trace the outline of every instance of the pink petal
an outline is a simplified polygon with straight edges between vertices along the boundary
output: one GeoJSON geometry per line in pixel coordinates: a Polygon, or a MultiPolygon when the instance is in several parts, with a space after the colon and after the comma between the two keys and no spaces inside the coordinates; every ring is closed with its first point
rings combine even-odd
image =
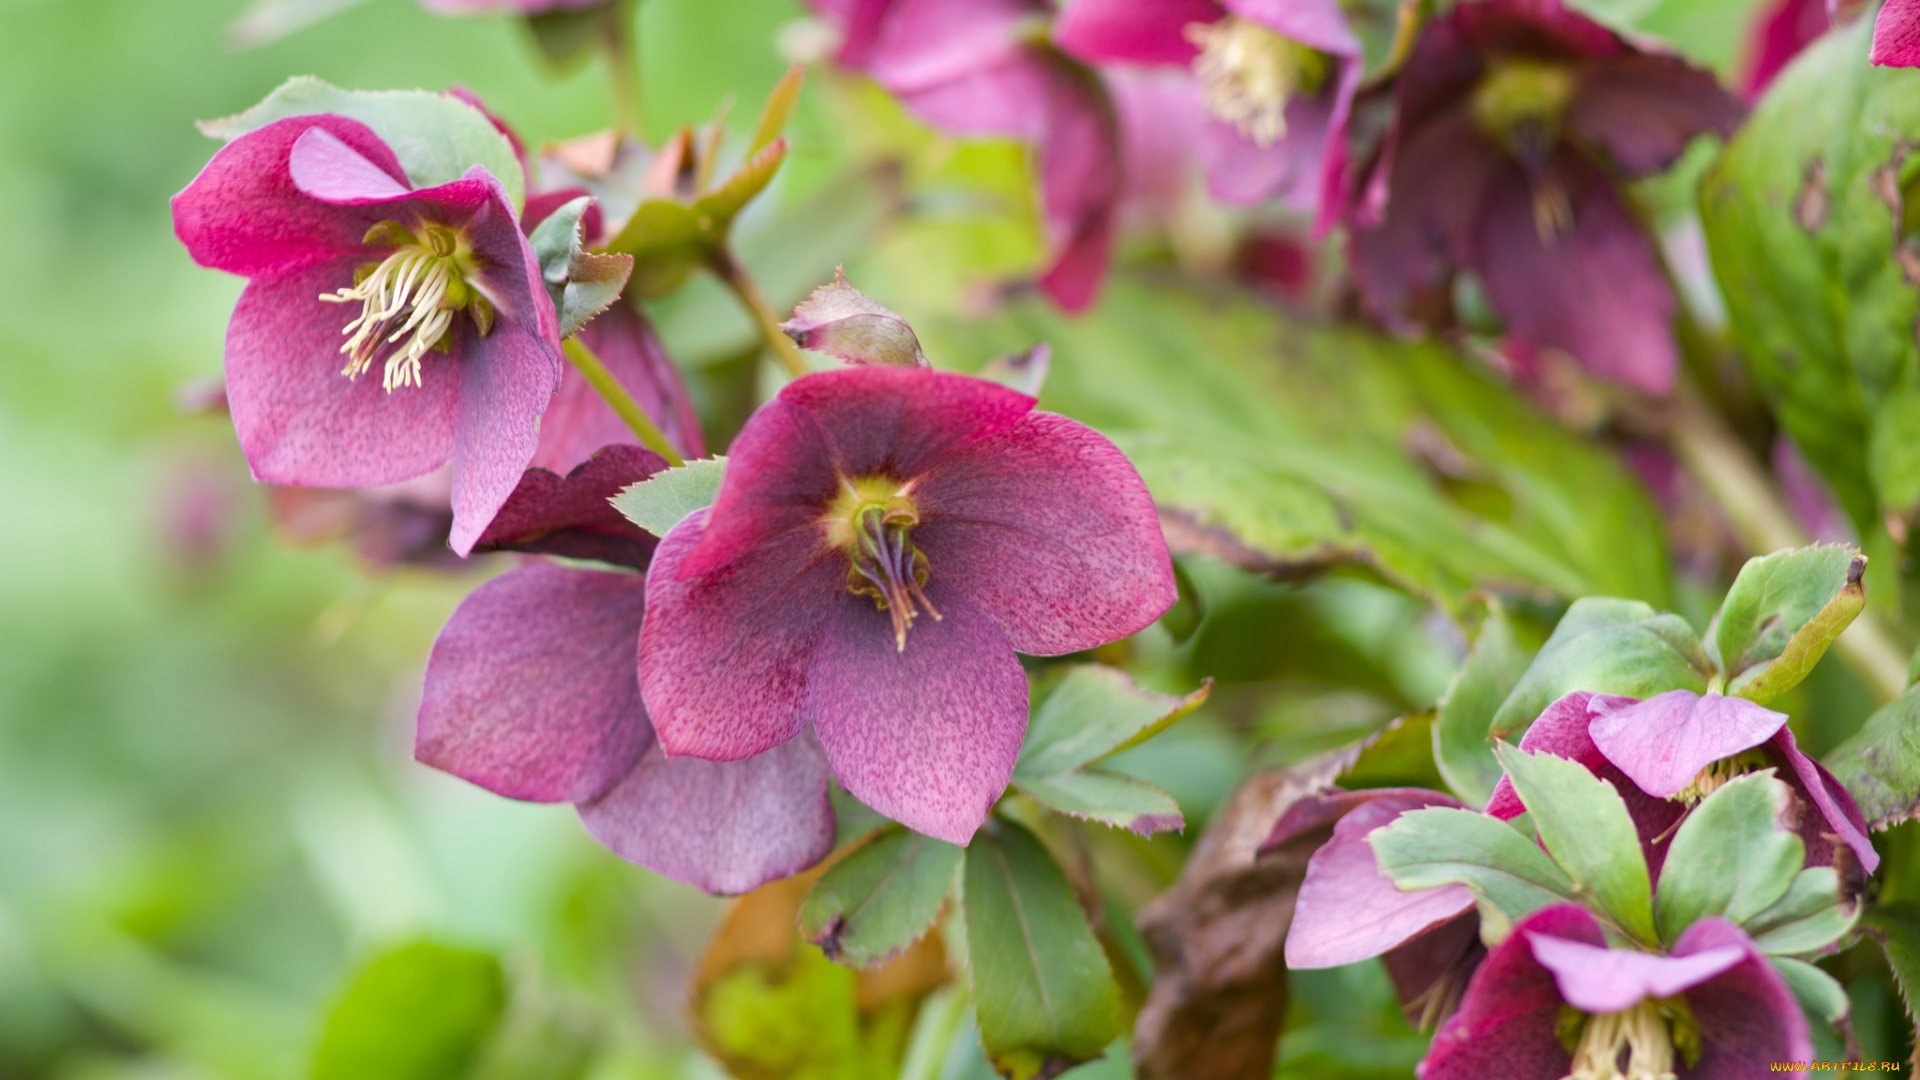
{"type": "Polygon", "coordinates": [[[1847,789],[1823,767],[1798,749],[1790,729],[1783,724],[1768,743],[1769,757],[1777,765],[1785,765],[1779,775],[1819,812],[1819,820],[1801,820],[1799,831],[1807,850],[1807,864],[1811,866],[1834,865],[1833,842],[1835,838],[1849,848],[1865,873],[1872,874],[1881,861],[1868,836],[1864,819],[1847,789]]]}
{"type": "Polygon", "coordinates": [[[532,457],[538,440],[537,425],[557,386],[559,373],[550,343],[503,319],[483,338],[470,321],[456,321],[452,354],[459,362],[459,391],[453,460],[452,503],[455,519],[448,543],[456,553],[466,556],[519,482],[532,457]]]}
{"type": "Polygon", "coordinates": [[[1035,655],[1062,655],[1129,636],[1151,624],[1178,599],[1171,564],[1152,501],[1131,463],[1105,437],[1077,422],[1054,414],[1035,412],[989,439],[967,446],[929,468],[916,489],[923,518],[913,537],[927,557],[932,578],[961,592],[996,622],[1016,650],[1035,655]]]}
{"type": "Polygon", "coordinates": [[[1334,56],[1352,59],[1361,56],[1361,44],[1350,28],[1338,0],[1223,0],[1225,7],[1234,15],[1263,24],[1282,36],[1334,56]]]}
{"type": "Polygon", "coordinates": [[[1571,206],[1573,225],[1544,244],[1534,210],[1535,186],[1519,168],[1508,171],[1489,194],[1474,235],[1470,263],[1479,271],[1492,303],[1514,333],[1535,344],[1566,350],[1597,376],[1660,395],[1671,387],[1677,360],[1670,324],[1676,305],[1659,268],[1653,244],[1632,214],[1622,205],[1609,180],[1594,166],[1565,150],[1555,160],[1550,173],[1571,206]]]}
{"type": "Polygon", "coordinates": [[[1920,4],[1912,0],[1889,0],[1876,16],[1869,59],[1875,65],[1902,67],[1920,66],[1920,4]]]}
{"type": "Polygon", "coordinates": [[[894,0],[809,0],[810,6],[819,14],[837,26],[841,34],[841,45],[835,60],[841,65],[852,68],[863,68],[869,63],[873,48],[894,0]]]}
{"type": "Polygon", "coordinates": [[[1102,72],[1120,120],[1124,188],[1121,215],[1131,227],[1168,228],[1186,196],[1198,159],[1198,134],[1206,118],[1196,82],[1185,72],[1118,69],[1102,72]]]}
{"type": "Polygon", "coordinates": [[[1734,967],[1745,958],[1745,951],[1736,946],[1721,946],[1682,957],[1654,955],[1627,948],[1610,948],[1536,932],[1525,935],[1536,959],[1552,972],[1562,997],[1570,1004],[1586,1013],[1612,1013],[1624,1011],[1649,997],[1668,998],[1734,967]]]}
{"type": "Polygon", "coordinates": [[[1799,52],[1827,31],[1831,25],[1825,0],[1774,0],[1752,24],[1747,51],[1747,73],[1743,81],[1743,92],[1749,102],[1757,101],[1762,92],[1799,52]]]}
{"type": "Polygon", "coordinates": [[[1686,690],[1675,690],[1610,711],[1596,711],[1589,730],[1596,746],[1644,791],[1659,798],[1670,798],[1689,785],[1706,765],[1763,744],[1785,725],[1788,717],[1744,699],[1714,695],[1703,697],[1686,690]]]}
{"type": "Polygon", "coordinates": [[[1287,133],[1265,148],[1242,135],[1235,126],[1208,115],[1200,127],[1199,151],[1206,170],[1209,194],[1220,201],[1247,207],[1275,197],[1298,209],[1314,209],[1320,192],[1323,153],[1333,115],[1333,94],[1318,98],[1299,98],[1289,103],[1286,113],[1287,133]]]}
{"type": "Polygon", "coordinates": [[[1054,41],[1067,52],[1091,62],[1187,65],[1197,53],[1197,48],[1184,34],[1189,24],[1215,22],[1226,14],[1218,0],[1161,0],[1147,3],[1140,0],[1074,0],[1058,15],[1053,28],[1054,41]]]}
{"type": "Polygon", "coordinates": [[[792,382],[750,418],[730,450],[728,470],[710,515],[705,539],[678,572],[684,578],[708,573],[773,541],[811,546],[822,559],[830,553],[818,520],[839,492],[840,478],[890,477],[902,481],[914,480],[968,444],[992,436],[1020,421],[1035,405],[1032,398],[985,380],[916,368],[862,366],[812,374],[792,382]]]}
{"type": "Polygon", "coordinates": [[[286,273],[319,262],[366,256],[360,241],[379,215],[318,202],[297,189],[289,165],[293,146],[306,132],[321,129],[404,188],[406,177],[392,151],[365,124],[332,114],[282,119],[238,138],[217,152],[200,174],[171,201],[176,234],[198,264],[249,277],[286,273]]]}
{"type": "Polygon", "coordinates": [[[1402,812],[1429,806],[1462,806],[1458,801],[1439,793],[1405,789],[1360,793],[1373,797],[1337,822],[1331,839],[1310,858],[1285,945],[1287,967],[1298,969],[1324,968],[1352,963],[1385,953],[1475,907],[1472,893],[1463,886],[1455,885],[1403,893],[1379,869],[1367,835],[1393,822],[1402,812]]]}
{"type": "MultiPolygon", "coordinates": [[[[1528,726],[1519,744],[1519,748],[1530,753],[1546,753],[1579,763],[1594,772],[1608,763],[1594,742],[1588,732],[1592,714],[1591,702],[1598,697],[1605,707],[1617,708],[1636,703],[1636,699],[1576,691],[1554,701],[1528,726]]],[[[1503,820],[1510,820],[1526,811],[1507,777],[1503,775],[1490,798],[1486,812],[1503,820]]]]}
{"type": "Polygon", "coordinates": [[[310,197],[336,204],[345,205],[393,199],[408,195],[410,187],[324,127],[310,127],[294,142],[289,156],[288,171],[298,189],[310,197]]]}
{"type": "Polygon", "coordinates": [[[1616,170],[1633,178],[1661,171],[1676,161],[1694,137],[1707,132],[1728,136],[1747,113],[1744,105],[1722,86],[1712,72],[1670,56],[1630,55],[1583,70],[1564,121],[1570,133],[1589,146],[1602,149],[1616,170]]]}
{"type": "Polygon", "coordinates": [[[645,569],[658,542],[614,508],[610,500],[628,487],[666,468],[666,462],[651,451],[633,445],[607,446],[563,477],[542,468],[529,468],[476,543],[475,551],[507,550],[553,554],[645,569]]]}
{"type": "Polygon", "coordinates": [[[457,378],[444,357],[430,353],[423,363],[423,385],[385,391],[377,374],[350,379],[342,375],[341,326],[350,318],[341,305],[321,302],[320,296],[351,284],[357,257],[307,267],[288,274],[255,279],[242,293],[229,324],[226,351],[227,396],[240,444],[255,478],[266,482],[323,487],[364,487],[391,484],[427,473],[447,461],[453,450],[457,378]]]}
{"type": "Polygon", "coordinates": [[[1556,1035],[1562,1002],[1552,973],[1536,960],[1528,939],[1538,934],[1603,946],[1604,934],[1592,915],[1574,904],[1556,904],[1524,918],[1501,944],[1492,950],[1472,976],[1457,1013],[1439,1030],[1416,1074],[1423,1080],[1482,1080],[1494,1076],[1506,1080],[1560,1080],[1571,1071],[1571,1055],[1556,1035]]]}
{"type": "Polygon", "coordinates": [[[822,860],[832,849],[836,823],[828,795],[828,769],[816,741],[805,735],[741,761],[713,762],[665,755],[657,748],[647,753],[625,778],[599,798],[578,808],[589,833],[621,857],[712,893],[737,894],[800,871],[822,860]]]}
{"type": "Polygon", "coordinates": [[[464,600],[437,638],[429,658],[415,744],[415,758],[508,797],[545,802],[578,802],[598,796],[628,773],[654,739],[641,703],[633,655],[644,611],[644,582],[638,575],[572,570],[542,563],[521,567],[488,581],[464,600]]]}
{"type": "Polygon", "coordinates": [[[1769,1072],[1774,1062],[1810,1060],[1814,1054],[1805,1016],[1792,992],[1743,930],[1718,917],[1701,919],[1684,931],[1672,950],[1675,957],[1691,957],[1731,949],[1741,953],[1741,961],[1726,972],[1686,991],[1686,1003],[1697,1024],[1702,1045],[1700,1057],[1688,1074],[1701,1080],[1736,1080],[1769,1072]]]}
{"type": "Polygon", "coordinates": [[[810,675],[826,621],[837,605],[854,599],[845,591],[846,559],[818,548],[773,543],[751,551],[705,575],[684,576],[684,562],[701,541],[708,517],[696,514],[674,526],[656,549],[647,587],[649,613],[639,641],[639,667],[643,694],[666,752],[726,761],[750,757],[792,739],[804,726],[810,675]]]}
{"type": "Polygon", "coordinates": [[[1119,121],[1102,85],[1091,73],[1051,56],[1045,56],[1044,129],[1037,140],[1043,209],[1053,243],[1048,265],[1039,282],[1057,304],[1069,312],[1084,310],[1095,300],[1109,261],[1115,216],[1121,197],[1122,168],[1119,121]]]}
{"type": "MultiPolygon", "coordinates": [[[[580,340],[591,349],[685,458],[705,457],[706,449],[685,383],[648,322],[627,304],[618,303],[589,322],[580,332],[580,340]]],[[[612,445],[639,445],[637,437],[570,363],[564,367],[559,388],[541,422],[539,444],[531,465],[565,474],[601,448],[612,445]]]]}
{"type": "Polygon", "coordinates": [[[1484,54],[1519,53],[1571,61],[1607,59],[1629,52],[1629,46],[1617,35],[1558,0],[1484,0],[1454,9],[1453,18],[1476,49],[1484,54]]]}
{"type": "Polygon", "coordinates": [[[881,84],[897,94],[906,95],[931,88],[989,67],[1023,48],[1016,31],[1025,20],[1048,13],[1044,0],[894,0],[876,39],[869,61],[870,71],[881,84]]]}
{"type": "Polygon", "coordinates": [[[561,355],[557,316],[538,261],[501,183],[482,167],[474,165],[461,180],[414,193],[433,220],[461,228],[482,270],[471,283],[491,300],[500,321],[515,324],[538,341],[546,355],[554,386],[564,365],[561,355]]]}
{"type": "Polygon", "coordinates": [[[1028,684],[1011,646],[984,614],[936,578],[927,589],[942,618],[921,617],[915,622],[903,650],[897,650],[890,619],[865,598],[844,596],[824,628],[809,679],[807,709],[836,776],[848,791],[873,809],[917,831],[957,844],[967,844],[1007,786],[1023,740],[1028,712],[1028,684]]]}

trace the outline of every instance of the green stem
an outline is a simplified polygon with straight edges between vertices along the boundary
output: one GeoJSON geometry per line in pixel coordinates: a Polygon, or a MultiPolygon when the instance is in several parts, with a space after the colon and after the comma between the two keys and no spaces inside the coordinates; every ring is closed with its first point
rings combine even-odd
{"type": "MultiPolygon", "coordinates": [[[[1677,387],[1673,398],[1674,414],[1668,438],[1675,452],[1716,503],[1750,553],[1757,555],[1810,544],[1812,540],[1788,510],[1765,473],[1739,440],[1688,384],[1677,387]]],[[[1907,661],[1875,610],[1864,610],[1834,644],[1837,652],[1878,698],[1889,702],[1906,691],[1907,661]]]]}
{"type": "Polygon", "coordinates": [[[710,262],[711,269],[734,294],[751,317],[764,340],[781,362],[796,379],[811,373],[811,369],[798,347],[779,326],[780,321],[758,285],[743,266],[728,251],[722,250],[710,262]]]}
{"type": "Polygon", "coordinates": [[[636,139],[644,139],[644,113],[634,26],[638,14],[633,0],[623,0],[609,11],[604,48],[617,124],[622,132],[636,139]]]}
{"type": "Polygon", "coordinates": [[[563,351],[568,359],[581,373],[605,402],[635,434],[644,446],[658,454],[673,468],[685,463],[665,435],[593,352],[576,337],[563,342],[563,351]]]}

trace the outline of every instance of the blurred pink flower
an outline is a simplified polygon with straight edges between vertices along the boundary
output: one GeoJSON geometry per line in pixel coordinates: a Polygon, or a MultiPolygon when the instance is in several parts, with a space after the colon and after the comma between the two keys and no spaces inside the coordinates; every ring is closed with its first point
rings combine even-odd
{"type": "Polygon", "coordinates": [[[1757,13],[1751,26],[1745,62],[1746,72],[1741,82],[1743,94],[1750,103],[1756,101],[1775,78],[1799,52],[1827,31],[1831,25],[1830,0],[1774,0],[1757,13]]]}
{"type": "Polygon", "coordinates": [[[1869,58],[1872,63],[1885,66],[1904,67],[1920,66],[1920,4],[1912,0],[1888,0],[1876,16],[1869,58]]]}
{"type": "Polygon", "coordinates": [[[1131,464],[1108,440],[1073,420],[1034,410],[1035,399],[983,380],[920,368],[875,365],[817,373],[794,381],[750,419],[733,446],[716,503],[679,523],[663,538],[647,583],[648,616],[640,640],[641,687],[666,750],[714,760],[744,759],[782,745],[812,725],[840,782],[861,801],[916,830],[965,844],[1006,787],[1024,735],[1029,687],[1015,652],[1062,656],[1141,631],[1173,604],[1176,588],[1152,501],[1131,464]]]}

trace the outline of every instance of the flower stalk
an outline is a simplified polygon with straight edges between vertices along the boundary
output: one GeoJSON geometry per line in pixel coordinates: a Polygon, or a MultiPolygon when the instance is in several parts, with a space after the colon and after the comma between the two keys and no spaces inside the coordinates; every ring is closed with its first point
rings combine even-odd
{"type": "Polygon", "coordinates": [[[617,123],[621,131],[637,139],[644,137],[644,104],[639,72],[635,22],[638,13],[632,0],[623,0],[608,13],[604,50],[617,123]]]}
{"type": "Polygon", "coordinates": [[[658,454],[673,468],[683,465],[684,461],[660,429],[593,352],[576,337],[567,339],[562,346],[564,356],[584,377],[605,402],[636,435],[644,446],[658,454]]]}
{"type": "Polygon", "coordinates": [[[743,265],[728,251],[722,250],[710,261],[710,268],[735,296],[746,310],[769,347],[777,358],[793,377],[798,378],[809,374],[812,370],[794,342],[780,327],[780,320],[757,283],[743,265]]]}

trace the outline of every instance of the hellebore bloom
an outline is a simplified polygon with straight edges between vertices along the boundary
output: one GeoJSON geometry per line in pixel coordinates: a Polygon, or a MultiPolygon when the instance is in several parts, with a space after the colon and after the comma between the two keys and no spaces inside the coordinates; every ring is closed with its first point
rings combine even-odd
{"type": "Polygon", "coordinates": [[[861,801],[913,829],[960,844],[967,842],[1008,783],[1024,734],[1029,686],[1014,652],[1061,656],[1135,634],[1168,610],[1176,596],[1169,558],[1147,490],[1126,458],[1107,439],[1071,419],[1034,410],[1035,399],[984,380],[915,367],[861,366],[813,374],[794,381],[750,419],[734,443],[715,504],[673,526],[661,543],[649,576],[639,658],[642,691],[666,752],[725,761],[771,751],[812,725],[839,781],[861,801]]]}
{"type": "Polygon", "coordinates": [[[1727,781],[1754,769],[1771,767],[1794,792],[1800,805],[1817,812],[1803,815],[1796,829],[1805,844],[1809,866],[1835,865],[1835,844],[1846,845],[1866,873],[1873,873],[1879,861],[1858,808],[1843,784],[1797,748],[1785,715],[1741,698],[1673,690],[1643,701],[1601,696],[1591,701],[1589,732],[1593,745],[1641,789],[1651,795],[1685,805],[1695,803],[1727,781]]]}
{"type": "Polygon", "coordinates": [[[1731,133],[1744,107],[1707,72],[1673,57],[1648,52],[1553,0],[1484,0],[1458,5],[1426,26],[1396,82],[1394,120],[1379,148],[1341,181],[1356,280],[1368,304],[1383,318],[1409,325],[1418,312],[1445,311],[1455,270],[1473,270],[1511,333],[1537,346],[1564,350],[1597,376],[1653,393],[1669,389],[1677,359],[1668,324],[1676,303],[1659,270],[1654,247],[1618,194],[1617,181],[1658,173],[1678,157],[1692,137],[1703,132],[1731,133]]]}
{"type": "Polygon", "coordinates": [[[1064,9],[1054,29],[1054,40],[1066,51],[1093,64],[1177,66],[1192,72],[1192,90],[1206,109],[1198,144],[1212,194],[1226,203],[1252,204],[1278,195],[1303,210],[1319,206],[1325,153],[1342,131],[1363,69],[1360,43],[1348,27],[1336,0],[1077,0],[1064,9]]]}
{"type": "Polygon", "coordinates": [[[1039,284],[1061,307],[1077,312],[1095,300],[1109,261],[1122,176],[1117,119],[1097,76],[1046,44],[1043,30],[1052,10],[1045,0],[812,0],[816,11],[839,26],[843,38],[837,62],[866,72],[928,124],[951,134],[1003,136],[1022,140],[1037,149],[1043,210],[1053,247],[1039,284]]]}
{"type": "Polygon", "coordinates": [[[257,480],[321,487],[379,487],[422,475],[452,460],[453,549],[464,556],[515,485],[535,450],[538,422],[561,378],[557,319],[535,258],[501,182],[477,166],[459,181],[414,191],[390,148],[368,127],[345,117],[323,114],[277,120],[226,145],[173,203],[176,233],[198,263],[250,278],[229,325],[226,349],[227,394],[239,441],[257,480]]]}
{"type": "Polygon", "coordinates": [[[1876,16],[1869,58],[1874,65],[1905,67],[1920,66],[1920,5],[1911,0],[1888,0],[1876,16]]]}
{"type": "Polygon", "coordinates": [[[1309,797],[1290,805],[1261,849],[1263,854],[1303,842],[1318,842],[1298,893],[1285,945],[1286,964],[1296,970],[1339,966],[1381,956],[1403,1005],[1423,1027],[1451,1012],[1473,968],[1485,953],[1478,936],[1479,921],[1471,891],[1459,885],[1403,892],[1380,871],[1367,836],[1407,811],[1434,806],[1464,808],[1460,802],[1441,793],[1417,789],[1377,789],[1309,797]]]}
{"type": "Polygon", "coordinates": [[[1790,989],[1742,930],[1718,917],[1699,920],[1683,933],[1668,956],[1609,947],[1597,919],[1575,904],[1556,904],[1524,918],[1474,973],[1458,1011],[1440,1031],[1416,1071],[1421,1080],[1478,1080],[1495,1075],[1507,1080],[1739,1080],[1764,1073],[1775,1062],[1811,1059],[1813,1053],[1805,1019],[1790,989]]]}
{"type": "MultiPolygon", "coordinates": [[[[416,736],[416,758],[511,799],[574,803],[588,832],[621,857],[712,892],[737,893],[811,866],[830,851],[834,834],[826,762],[816,741],[804,735],[741,761],[718,763],[665,755],[642,704],[634,657],[646,608],[646,584],[638,573],[567,568],[540,561],[495,577],[466,598],[443,629],[430,654],[416,736]]],[[[608,497],[665,466],[651,451],[620,445],[602,450],[566,477],[532,469],[481,540],[481,547],[545,551],[643,570],[655,542],[610,507],[608,497]]]]}

